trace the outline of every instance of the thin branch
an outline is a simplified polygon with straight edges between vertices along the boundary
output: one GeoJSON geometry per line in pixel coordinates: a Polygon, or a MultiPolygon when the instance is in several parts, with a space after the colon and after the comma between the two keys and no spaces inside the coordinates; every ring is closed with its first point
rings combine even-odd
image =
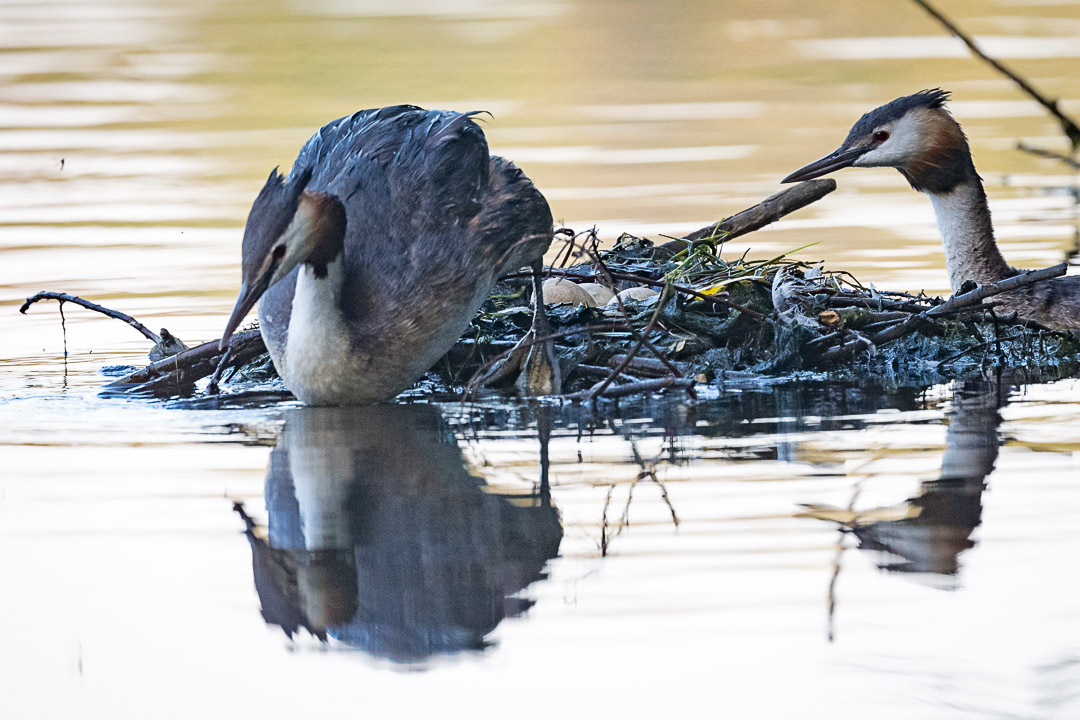
{"type": "Polygon", "coordinates": [[[757,204],[732,216],[699,229],[679,239],[656,246],[653,251],[653,258],[670,257],[690,247],[697,241],[710,241],[718,244],[757,230],[824,197],[836,188],[836,182],[831,177],[806,181],[793,186],[771,196],[757,204]]]}
{"type": "MultiPolygon", "coordinates": [[[[692,388],[696,382],[689,378],[677,378],[669,376],[664,378],[654,379],[609,386],[602,395],[603,397],[614,398],[654,392],[659,390],[673,388],[683,389],[692,388]]],[[[571,400],[590,400],[598,395],[591,389],[561,396],[562,399],[571,400]]]]}
{"type": "Polygon", "coordinates": [[[819,361],[828,364],[839,360],[865,346],[867,340],[875,346],[879,346],[883,344],[907,335],[937,318],[981,304],[983,300],[998,294],[1014,290],[1042,281],[1065,275],[1068,263],[1061,263],[1053,267],[1022,273],[1000,281],[980,286],[969,292],[953,296],[947,301],[897,322],[865,338],[861,336],[855,340],[848,340],[840,345],[829,348],[819,356],[819,361]]]}
{"type": "Polygon", "coordinates": [[[985,299],[1001,293],[1021,288],[1043,280],[1065,275],[1067,271],[1067,263],[1061,263],[1053,267],[1022,273],[1000,281],[980,286],[966,293],[955,295],[945,302],[921,313],[912,316],[871,336],[870,340],[876,345],[901,337],[920,323],[932,318],[946,315],[981,303],[985,299]]]}
{"type": "MultiPolygon", "coordinates": [[[[623,372],[631,371],[637,374],[649,377],[662,377],[672,373],[677,377],[681,377],[685,374],[682,368],[671,361],[664,362],[644,357],[637,356],[630,359],[629,365],[624,368],[623,372]]],[[[627,359],[627,354],[620,353],[611,356],[608,360],[609,369],[616,367],[627,359]]]]}
{"type": "Polygon", "coordinates": [[[988,350],[992,346],[997,345],[1000,353],[1000,344],[1003,340],[1006,341],[1021,339],[1023,333],[1014,335],[1010,337],[1002,338],[995,333],[995,338],[978,345],[970,347],[943,360],[937,362],[938,367],[947,365],[975,352],[988,350]]]}
{"type": "Polygon", "coordinates": [[[498,362],[507,358],[515,353],[540,343],[580,334],[601,331],[629,331],[626,324],[613,322],[568,329],[546,335],[524,343],[516,344],[512,347],[490,358],[477,369],[466,384],[467,389],[463,395],[463,400],[473,392],[477,383],[481,380],[486,370],[498,362]]]}
{"type": "Polygon", "coordinates": [[[1065,275],[1069,264],[1063,262],[1051,267],[1021,273],[1006,279],[980,286],[966,293],[954,296],[944,303],[924,312],[928,316],[941,316],[969,306],[980,304],[986,298],[1033,284],[1042,281],[1065,275]]]}
{"type": "MultiPolygon", "coordinates": [[[[560,267],[565,267],[574,253],[575,246],[578,235],[572,230],[568,228],[560,228],[554,232],[554,236],[561,235],[567,236],[567,240],[564,241],[565,245],[565,254],[560,252],[561,259],[556,264],[560,267]]],[[[584,231],[587,233],[591,232],[595,233],[595,227],[590,231],[584,231]]]]}
{"type": "Polygon", "coordinates": [[[1066,155],[1028,145],[1021,141],[1017,145],[1017,150],[1031,154],[1043,158],[1056,160],[1064,163],[1075,170],[1080,170],[1080,162],[1066,155]]]}
{"type": "Polygon", "coordinates": [[[613,484],[608,487],[602,512],[601,527],[601,556],[606,558],[609,543],[607,531],[608,524],[607,515],[611,502],[613,493],[616,486],[613,484]]]}
{"type": "Polygon", "coordinates": [[[630,363],[642,346],[643,342],[653,331],[670,297],[670,289],[665,287],[649,322],[636,341],[627,352],[625,359],[616,367],[608,377],[592,389],[593,394],[602,395],[609,386],[630,363]]]}
{"type": "Polygon", "coordinates": [[[912,0],[963,42],[976,56],[1013,81],[1018,87],[1048,110],[1059,122],[1063,131],[1070,141],[1075,152],[1080,147],[1080,127],[1059,109],[1057,101],[1048,99],[1023,78],[1000,62],[984,53],[971,38],[967,35],[953,22],[925,0],[912,0]]]}
{"type": "Polygon", "coordinates": [[[63,342],[64,349],[63,353],[65,369],[65,378],[67,374],[67,361],[68,355],[66,331],[66,318],[63,309],[63,302],[60,302],[58,306],[61,319],[63,342]]]}
{"type": "MultiPolygon", "coordinates": [[[[594,228],[590,235],[591,246],[585,249],[592,259],[599,271],[603,274],[608,286],[616,287],[615,279],[604,261],[602,256],[598,249],[599,241],[594,228]]],[[[683,373],[650,341],[645,333],[636,336],[638,344],[643,344],[657,359],[667,367],[668,371],[676,377],[682,377],[683,373]]],[[[628,328],[633,332],[631,319],[621,298],[616,293],[614,298],[628,328]]],[[[696,393],[691,387],[688,391],[691,397],[696,398],[696,393]]],[[[663,292],[667,292],[666,285],[663,292]]]]}
{"type": "Polygon", "coordinates": [[[225,371],[231,359],[231,346],[222,353],[213,373],[210,378],[209,384],[207,390],[208,395],[219,395],[219,382],[223,377],[225,371]]]}
{"type": "Polygon", "coordinates": [[[161,342],[162,338],[150,330],[144,325],[127,314],[105,307],[82,298],[64,293],[44,291],[36,294],[26,299],[18,311],[24,315],[31,305],[42,300],[57,300],[62,304],[66,301],[115,319],[121,320],[133,327],[145,337],[156,344],[161,342]]]}
{"type": "Polygon", "coordinates": [[[667,506],[672,517],[673,524],[676,528],[680,525],[680,521],[669,495],[665,484],[657,476],[654,466],[648,473],[649,479],[659,487],[662,499],[667,506]]]}
{"type": "MultiPolygon", "coordinates": [[[[601,379],[608,377],[612,368],[608,366],[601,367],[601,366],[578,363],[574,369],[574,373],[579,375],[601,379]]],[[[631,372],[635,368],[628,368],[616,382],[627,382],[645,379],[652,376],[639,376],[631,372]]]]}

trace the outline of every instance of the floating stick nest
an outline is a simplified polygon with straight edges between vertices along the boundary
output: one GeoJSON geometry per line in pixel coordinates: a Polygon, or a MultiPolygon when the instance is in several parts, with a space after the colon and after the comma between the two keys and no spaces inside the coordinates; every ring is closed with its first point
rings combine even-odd
{"type": "MultiPolygon", "coordinates": [[[[993,295],[1064,274],[1066,265],[1030,272],[990,285],[973,287],[948,299],[868,288],[850,275],[781,256],[766,260],[722,259],[711,242],[688,243],[684,250],[661,261],[651,242],[625,234],[611,251],[597,251],[595,235],[589,233],[580,252],[592,259],[563,269],[553,268],[550,274],[580,282],[598,283],[618,292],[634,286],[654,287],[661,292],[640,300],[614,301],[598,308],[580,304],[550,306],[548,312],[570,398],[583,399],[600,395],[623,395],[669,387],[691,388],[697,384],[721,384],[735,377],[788,375],[802,371],[873,375],[922,384],[994,369],[1038,371],[1039,377],[1070,375],[1080,367],[1080,343],[1072,336],[994,312],[993,295]]],[[[435,369],[444,384],[468,384],[528,330],[530,309],[524,306],[524,287],[503,286],[474,320],[469,331],[435,369]]]]}
{"type": "MultiPolygon", "coordinates": [[[[594,229],[579,234],[565,228],[555,234],[565,243],[549,274],[566,282],[598,284],[619,295],[605,305],[582,303],[548,305],[547,309],[567,398],[578,400],[676,390],[692,393],[703,384],[721,385],[733,378],[786,375],[805,371],[872,375],[921,384],[995,369],[1013,371],[1028,369],[1041,378],[1073,375],[1080,366],[1080,344],[1073,336],[994,312],[993,295],[1066,273],[1064,264],[1019,275],[990,285],[968,288],[948,299],[866,287],[851,275],[783,256],[760,260],[722,258],[723,242],[757,229],[831,192],[836,184],[829,178],[796,185],[737,215],[660,246],[625,233],[610,250],[601,250],[594,229]],[[632,288],[650,288],[656,292],[626,291],[632,288]]],[[[234,334],[225,353],[219,352],[217,340],[189,349],[164,330],[156,335],[130,317],[67,294],[46,292],[28,298],[21,311],[43,298],[75,303],[128,322],[155,344],[150,365],[127,373],[107,386],[110,392],[167,396],[196,394],[196,382],[211,377],[208,393],[216,393],[220,377],[264,380],[274,372],[257,329],[234,334]]],[[[522,272],[501,281],[457,344],[436,364],[421,383],[424,388],[472,393],[488,368],[509,352],[531,326],[528,276],[522,272]]]]}

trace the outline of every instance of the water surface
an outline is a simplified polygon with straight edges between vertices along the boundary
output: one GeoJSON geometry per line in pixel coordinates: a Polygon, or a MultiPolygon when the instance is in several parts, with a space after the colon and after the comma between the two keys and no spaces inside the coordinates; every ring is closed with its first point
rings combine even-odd
{"type": "MultiPolygon", "coordinates": [[[[1080,619],[1074,570],[1079,543],[1080,385],[1068,379],[1042,384],[994,377],[913,388],[808,378],[763,387],[730,381],[693,402],[674,396],[589,410],[488,399],[481,403],[419,402],[366,411],[305,410],[289,402],[214,408],[189,402],[132,402],[99,397],[102,366],[143,363],[148,344],[127,326],[67,306],[63,335],[55,305],[16,315],[22,298],[44,288],[83,295],[196,343],[220,334],[238,285],[240,227],[271,167],[285,165],[319,125],[360,108],[400,102],[493,113],[484,126],[493,150],[517,161],[544,191],[560,224],[659,236],[698,228],[776,192],[778,178],[833,149],[862,111],[927,86],[950,88],[988,189],[1004,254],[1019,267],[1055,264],[1075,246],[1077,208],[1060,165],[1014,151],[1016,140],[1066,150],[1052,119],[941,33],[917,8],[900,3],[520,2],[93,2],[0,2],[0,296],[0,607],[8,621],[0,661],[4,717],[292,716],[330,711],[401,715],[702,715],[831,717],[848,710],[884,717],[1075,717],[1080,714],[1080,619]]],[[[725,251],[769,257],[817,242],[801,253],[886,288],[943,291],[948,282],[930,205],[891,170],[847,171],[831,197],[725,251]]],[[[1077,3],[961,1],[942,7],[1074,114],[1078,114],[1077,3]]]]}

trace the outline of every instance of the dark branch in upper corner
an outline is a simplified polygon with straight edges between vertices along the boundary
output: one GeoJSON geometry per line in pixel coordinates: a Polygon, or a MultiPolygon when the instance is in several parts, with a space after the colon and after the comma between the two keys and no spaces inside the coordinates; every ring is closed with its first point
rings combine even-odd
{"type": "Polygon", "coordinates": [[[1069,138],[1074,152],[1080,149],[1080,126],[1060,110],[1057,101],[1051,100],[1038,91],[1025,79],[995,59],[984,53],[971,38],[967,35],[953,22],[925,0],[912,0],[963,42],[976,56],[1013,81],[1026,93],[1047,109],[1059,122],[1065,135],[1069,138]]]}

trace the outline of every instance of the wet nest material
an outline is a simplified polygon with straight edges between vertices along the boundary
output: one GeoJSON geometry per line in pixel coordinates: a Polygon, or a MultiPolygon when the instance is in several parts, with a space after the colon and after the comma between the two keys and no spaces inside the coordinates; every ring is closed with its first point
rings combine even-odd
{"type": "MultiPolygon", "coordinates": [[[[562,246],[545,287],[561,284],[577,293],[578,301],[546,305],[564,383],[564,398],[583,400],[675,390],[693,395],[701,386],[810,372],[870,376],[902,382],[925,383],[997,370],[1031,370],[1043,377],[1073,376],[1080,367],[1080,344],[1075,337],[994,312],[994,295],[1065,273],[1065,264],[1026,273],[987,286],[965,288],[949,299],[867,287],[851,275],[783,256],[761,260],[723,257],[724,241],[753,231],[824,196],[836,186],[832,180],[814,180],[790,188],[737,215],[663,244],[624,234],[611,249],[601,249],[594,229],[579,233],[564,228],[555,233],[562,246]]],[[[129,323],[155,344],[151,364],[124,372],[106,387],[109,392],[166,396],[199,394],[197,382],[211,378],[206,393],[214,394],[222,377],[237,389],[275,377],[258,330],[234,334],[224,354],[215,341],[189,349],[164,330],[156,335],[130,317],[67,294],[46,292],[27,299],[21,310],[44,298],[74,303],[129,323]]],[[[529,330],[532,311],[528,275],[520,272],[501,281],[461,338],[418,385],[418,392],[475,393],[487,370],[510,352],[529,330]]]]}
{"type": "MultiPolygon", "coordinates": [[[[1080,342],[1070,334],[1059,333],[994,310],[993,295],[1066,273],[1064,264],[979,287],[974,285],[948,299],[868,288],[851,275],[782,256],[765,260],[722,259],[717,237],[691,243],[672,256],[670,242],[657,248],[650,241],[624,234],[611,251],[598,251],[594,232],[588,232],[575,252],[588,260],[549,272],[570,282],[600,284],[621,295],[633,294],[632,288],[653,288],[657,293],[636,300],[616,298],[603,305],[561,304],[547,308],[569,396],[581,399],[640,384],[688,387],[756,375],[773,376],[808,372],[875,376],[919,384],[1000,369],[1027,369],[1054,376],[1073,375],[1080,366],[1080,342]]],[[[435,369],[442,383],[465,386],[527,331],[530,317],[525,285],[507,282],[497,289],[465,335],[435,369]]]]}

